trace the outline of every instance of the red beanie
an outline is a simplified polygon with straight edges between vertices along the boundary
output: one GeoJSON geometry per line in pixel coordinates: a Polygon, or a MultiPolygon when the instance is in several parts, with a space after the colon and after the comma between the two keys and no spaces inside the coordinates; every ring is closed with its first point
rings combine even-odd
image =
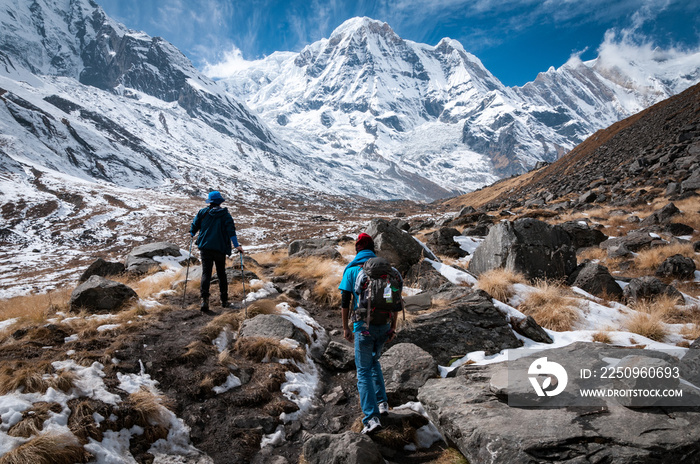
{"type": "Polygon", "coordinates": [[[356,252],[358,252],[365,249],[369,249],[374,250],[374,242],[371,236],[365,233],[360,233],[355,244],[355,248],[356,252]]]}

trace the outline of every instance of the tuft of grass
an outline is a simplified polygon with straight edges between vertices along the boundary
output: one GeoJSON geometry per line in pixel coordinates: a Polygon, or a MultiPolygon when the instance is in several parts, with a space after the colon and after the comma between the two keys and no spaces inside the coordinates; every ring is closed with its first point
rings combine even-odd
{"type": "Polygon", "coordinates": [[[639,312],[652,315],[659,318],[662,322],[671,323],[678,323],[689,322],[689,317],[691,313],[682,310],[678,305],[678,300],[668,295],[659,295],[653,300],[642,300],[635,302],[632,306],[633,309],[639,312]]]}
{"type": "Polygon", "coordinates": [[[406,421],[400,427],[394,426],[385,428],[376,433],[372,438],[375,442],[390,449],[401,450],[407,445],[416,442],[416,430],[406,421]]]}
{"type": "Polygon", "coordinates": [[[287,275],[312,281],[314,284],[312,291],[312,295],[317,303],[324,305],[338,306],[340,303],[340,293],[338,289],[342,276],[342,272],[343,268],[336,262],[332,260],[315,257],[290,257],[292,258],[283,259],[274,271],[275,275],[287,275]]]}
{"type": "Polygon", "coordinates": [[[153,392],[143,387],[139,391],[130,394],[127,401],[129,408],[137,414],[137,423],[143,426],[150,425],[168,426],[170,422],[170,410],[172,410],[174,402],[162,394],[153,392]]]}
{"type": "Polygon", "coordinates": [[[214,354],[215,348],[210,344],[205,343],[202,341],[197,340],[192,342],[185,347],[187,351],[180,358],[186,362],[196,363],[201,362],[205,360],[210,356],[214,354]]]}
{"type": "Polygon", "coordinates": [[[556,331],[567,331],[572,330],[574,326],[579,319],[579,312],[571,306],[575,301],[571,298],[565,296],[564,289],[560,284],[548,282],[549,281],[541,280],[535,283],[536,289],[528,295],[518,309],[525,314],[532,316],[539,325],[548,329],[556,331]]]}
{"type": "Polygon", "coordinates": [[[244,337],[237,340],[234,347],[237,352],[251,360],[257,362],[262,362],[263,360],[284,359],[291,359],[302,363],[305,359],[305,353],[303,349],[299,348],[292,348],[282,345],[279,340],[273,338],[263,337],[244,337]]]}
{"type": "Polygon", "coordinates": [[[512,286],[516,283],[525,283],[527,279],[521,274],[505,268],[496,268],[488,271],[480,275],[478,279],[478,287],[491,295],[495,299],[506,303],[513,294],[512,286]]]}
{"type": "Polygon", "coordinates": [[[639,251],[634,260],[635,268],[642,270],[651,270],[655,271],[667,258],[676,254],[680,254],[687,257],[695,257],[695,255],[692,244],[686,243],[670,243],[672,244],[652,248],[639,251]]]}
{"type": "Polygon", "coordinates": [[[50,418],[51,412],[59,414],[62,410],[62,406],[58,403],[39,402],[33,404],[31,409],[25,410],[22,414],[22,419],[8,430],[7,434],[14,437],[18,437],[29,438],[30,436],[39,434],[43,429],[43,425],[46,420],[50,418]]]}
{"type": "Polygon", "coordinates": [[[469,464],[469,461],[457,450],[453,448],[446,448],[435,461],[431,461],[435,464],[469,464]]]}
{"type": "Polygon", "coordinates": [[[46,319],[59,311],[67,311],[72,289],[66,288],[61,288],[61,289],[43,294],[36,294],[17,297],[4,300],[0,300],[0,321],[16,318],[25,323],[44,323],[46,319]]]}
{"type": "Polygon", "coordinates": [[[259,252],[249,255],[257,262],[261,265],[275,265],[287,256],[287,249],[279,249],[259,252]]]}
{"type": "Polygon", "coordinates": [[[0,395],[4,395],[21,389],[22,393],[44,393],[51,385],[50,380],[44,376],[52,372],[52,366],[48,361],[26,363],[22,361],[3,365],[0,369],[0,395]]]}
{"type": "Polygon", "coordinates": [[[234,332],[238,330],[242,321],[242,315],[237,312],[227,312],[215,317],[205,326],[199,331],[205,341],[210,342],[216,339],[225,328],[227,327],[234,332]]]}
{"type": "Polygon", "coordinates": [[[594,334],[593,333],[592,340],[595,342],[603,343],[607,344],[611,344],[612,342],[609,332],[607,332],[602,331],[594,334]]]}
{"type": "Polygon", "coordinates": [[[662,316],[658,313],[652,313],[636,312],[630,316],[625,325],[626,329],[630,332],[635,333],[648,338],[652,340],[662,342],[668,334],[666,329],[662,321],[662,316]]]}
{"type": "Polygon", "coordinates": [[[230,349],[226,349],[220,353],[218,357],[218,361],[221,365],[226,367],[235,366],[235,359],[232,354],[230,349]]]}
{"type": "Polygon", "coordinates": [[[88,461],[88,454],[80,444],[76,436],[67,431],[63,432],[51,431],[53,432],[44,433],[12,450],[0,457],[0,464],[67,464],[84,463],[88,461]]]}
{"type": "Polygon", "coordinates": [[[278,313],[277,306],[277,301],[269,299],[263,299],[261,300],[257,300],[248,306],[247,310],[249,319],[261,314],[274,314],[278,313]]]}
{"type": "Polygon", "coordinates": [[[103,434],[94,417],[94,413],[101,409],[102,414],[106,416],[106,411],[100,405],[105,406],[104,404],[90,399],[85,399],[79,400],[77,399],[68,404],[71,409],[71,413],[68,420],[68,427],[79,439],[84,444],[89,443],[89,437],[99,442],[103,440],[103,434]]]}

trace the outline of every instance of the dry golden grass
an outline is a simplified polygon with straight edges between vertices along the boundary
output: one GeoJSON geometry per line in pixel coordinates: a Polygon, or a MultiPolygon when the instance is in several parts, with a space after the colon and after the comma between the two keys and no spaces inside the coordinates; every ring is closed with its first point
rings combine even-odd
{"type": "Polygon", "coordinates": [[[277,300],[265,299],[257,300],[250,304],[247,308],[247,313],[249,319],[261,314],[277,314],[278,312],[277,306],[278,302],[277,300]]]}
{"type": "Polygon", "coordinates": [[[305,353],[303,349],[299,348],[292,348],[282,345],[279,340],[273,338],[263,337],[244,337],[237,340],[234,349],[242,355],[255,362],[260,362],[264,360],[283,359],[291,359],[302,363],[305,359],[305,353]]]}
{"type": "Polygon", "coordinates": [[[44,422],[51,417],[51,413],[60,413],[63,407],[58,403],[37,402],[33,404],[31,408],[22,412],[22,419],[8,430],[7,434],[14,437],[19,437],[28,438],[33,435],[36,435],[42,431],[44,422]]]}
{"type": "Polygon", "coordinates": [[[68,288],[64,288],[43,294],[36,294],[12,298],[4,300],[0,300],[0,321],[17,318],[24,323],[40,323],[45,322],[47,318],[59,311],[67,311],[72,289],[68,288]]]}
{"type": "Polygon", "coordinates": [[[609,332],[605,332],[601,331],[594,334],[593,333],[592,340],[595,342],[603,343],[608,344],[612,343],[609,332]]]}
{"type": "Polygon", "coordinates": [[[444,450],[437,459],[431,462],[434,464],[469,464],[469,461],[457,450],[453,448],[449,448],[444,450]]]}
{"type": "Polygon", "coordinates": [[[602,262],[608,259],[607,250],[596,247],[589,247],[583,249],[579,252],[577,257],[579,262],[586,261],[598,261],[602,262]]]}
{"type": "Polygon", "coordinates": [[[677,299],[667,295],[659,295],[653,300],[639,300],[630,306],[635,310],[643,313],[657,316],[662,322],[671,323],[680,323],[689,322],[687,319],[690,313],[680,308],[677,299]]]}
{"type": "Polygon", "coordinates": [[[67,432],[56,432],[42,433],[35,438],[23,444],[11,451],[0,457],[0,464],[71,464],[87,462],[88,456],[86,452],[79,442],[76,436],[71,433],[67,432]]]}
{"type": "Polygon", "coordinates": [[[691,340],[695,340],[700,338],[700,308],[696,306],[686,311],[684,323],[687,324],[681,329],[680,334],[685,338],[691,340]]]}
{"type": "Polygon", "coordinates": [[[194,362],[192,363],[200,362],[204,360],[213,355],[216,350],[210,343],[205,343],[199,340],[192,342],[185,347],[187,351],[180,357],[187,362],[194,362]]]}
{"type": "Polygon", "coordinates": [[[516,283],[526,283],[526,278],[521,274],[508,269],[502,268],[498,268],[486,272],[480,275],[478,279],[478,288],[487,292],[495,299],[506,303],[513,294],[512,286],[516,283]]]}
{"type": "Polygon", "coordinates": [[[313,257],[292,257],[284,259],[279,263],[274,272],[275,275],[289,275],[302,278],[317,279],[327,274],[337,272],[339,266],[332,260],[311,256],[313,257]]]}
{"type": "Polygon", "coordinates": [[[697,259],[693,250],[692,244],[686,243],[674,243],[667,245],[653,248],[640,251],[634,259],[635,268],[642,270],[651,270],[655,271],[667,258],[676,254],[680,254],[687,257],[695,258],[696,266],[698,265],[697,259]]]}
{"type": "Polygon", "coordinates": [[[235,366],[235,359],[232,355],[230,349],[226,349],[220,353],[218,357],[219,364],[226,367],[235,366]]]}
{"type": "Polygon", "coordinates": [[[662,342],[668,334],[666,329],[662,321],[661,315],[657,313],[650,313],[637,312],[630,316],[625,325],[625,328],[630,332],[635,333],[648,338],[652,340],[662,342]]]}
{"type": "Polygon", "coordinates": [[[275,265],[287,256],[287,249],[281,249],[270,250],[251,254],[250,256],[257,261],[260,265],[275,265]]]}
{"type": "Polygon", "coordinates": [[[78,377],[72,372],[64,370],[60,371],[54,375],[47,375],[53,373],[54,370],[49,361],[29,362],[18,361],[18,362],[4,364],[0,369],[0,395],[4,395],[15,391],[19,389],[24,393],[35,393],[33,392],[45,393],[49,387],[66,392],[72,388],[78,377]]]}
{"type": "Polygon", "coordinates": [[[213,318],[207,325],[200,329],[200,333],[205,340],[209,342],[215,340],[226,327],[235,332],[239,329],[241,323],[243,318],[242,314],[238,312],[227,312],[213,318]]]}
{"type": "Polygon", "coordinates": [[[342,256],[347,257],[354,256],[356,253],[355,247],[355,243],[352,241],[342,243],[339,247],[339,252],[340,252],[342,256]]]}
{"type": "Polygon", "coordinates": [[[310,280],[314,282],[312,293],[315,301],[321,305],[336,306],[340,306],[340,292],[338,289],[342,276],[342,269],[336,261],[315,257],[292,257],[283,260],[273,272],[277,275],[288,275],[310,280]]]}
{"type": "Polygon", "coordinates": [[[518,308],[524,314],[532,316],[539,325],[548,329],[556,331],[571,331],[579,319],[579,312],[571,306],[575,304],[575,300],[566,296],[564,288],[559,284],[542,280],[535,283],[536,289],[528,295],[518,308]]]}
{"type": "Polygon", "coordinates": [[[138,423],[152,425],[158,425],[165,426],[169,425],[171,415],[170,412],[174,405],[173,401],[161,394],[153,392],[143,387],[139,391],[130,394],[127,401],[129,406],[138,415],[138,423]]]}

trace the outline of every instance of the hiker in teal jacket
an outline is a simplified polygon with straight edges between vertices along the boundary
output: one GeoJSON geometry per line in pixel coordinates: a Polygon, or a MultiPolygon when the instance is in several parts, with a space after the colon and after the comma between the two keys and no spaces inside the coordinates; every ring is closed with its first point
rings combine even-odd
{"type": "Polygon", "coordinates": [[[354,341],[355,351],[355,362],[357,370],[357,383],[361,406],[364,416],[362,421],[364,425],[362,433],[373,433],[381,428],[380,414],[388,414],[389,408],[384,379],[379,361],[384,343],[393,339],[395,322],[380,325],[366,324],[365,320],[359,316],[356,310],[359,297],[354,291],[357,277],[364,263],[375,256],[373,238],[367,234],[361,232],[355,244],[357,255],[345,268],[339,288],[341,292],[341,307],[344,338],[350,342],[354,341]],[[353,325],[351,330],[350,321],[353,325]]]}
{"type": "Polygon", "coordinates": [[[222,307],[228,307],[228,284],[225,269],[226,259],[232,252],[232,244],[242,254],[244,249],[238,243],[234,221],[227,209],[220,206],[225,200],[218,191],[211,191],[206,202],[210,205],[200,210],[192,222],[190,232],[193,238],[199,230],[199,236],[196,243],[200,251],[202,263],[202,274],[200,288],[200,293],[202,301],[201,311],[205,312],[209,311],[209,302],[211,278],[214,265],[218,276],[222,307]]]}

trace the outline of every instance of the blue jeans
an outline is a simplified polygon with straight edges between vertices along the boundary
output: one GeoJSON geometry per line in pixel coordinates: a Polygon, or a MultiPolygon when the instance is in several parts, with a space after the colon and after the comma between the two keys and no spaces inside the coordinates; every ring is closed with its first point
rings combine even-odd
{"type": "Polygon", "coordinates": [[[362,411],[364,415],[362,422],[366,425],[372,417],[379,417],[378,403],[387,402],[387,398],[384,380],[379,360],[383,346],[388,338],[387,333],[390,329],[390,324],[383,325],[369,325],[369,335],[362,335],[361,331],[354,332],[355,350],[355,360],[357,375],[357,383],[362,411]]]}

